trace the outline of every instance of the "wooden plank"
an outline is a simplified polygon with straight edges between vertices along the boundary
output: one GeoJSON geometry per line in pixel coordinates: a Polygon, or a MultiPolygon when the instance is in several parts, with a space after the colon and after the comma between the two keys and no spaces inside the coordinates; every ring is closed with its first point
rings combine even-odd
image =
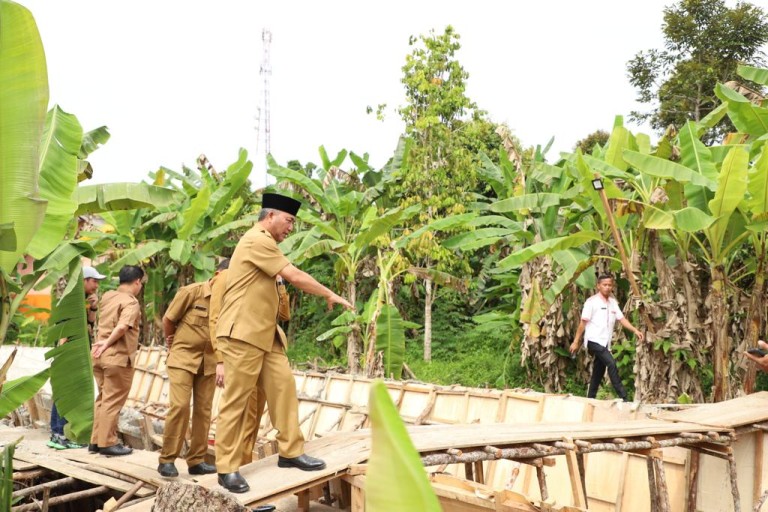
{"type": "MultiPolygon", "coordinates": [[[[126,481],[89,471],[83,468],[68,464],[66,460],[55,457],[45,457],[41,455],[29,453],[20,449],[15,451],[15,457],[26,462],[35,464],[68,476],[99,486],[106,486],[112,489],[127,493],[135,485],[126,481]]],[[[152,491],[145,490],[141,495],[145,495],[152,494],[152,491]]]]}
{"type": "Polygon", "coordinates": [[[768,408],[768,392],[764,391],[714,404],[702,404],[680,411],[655,413],[652,417],[669,421],[693,423],[723,428],[734,428],[745,425],[750,425],[764,421],[765,413],[768,408]]]}
{"type": "MultiPolygon", "coordinates": [[[[586,499],[582,484],[582,480],[578,465],[575,452],[572,450],[568,450],[565,455],[573,499],[573,504],[577,507],[587,508],[586,499]]],[[[565,442],[572,444],[572,439],[568,438],[565,438],[565,442]]]]}

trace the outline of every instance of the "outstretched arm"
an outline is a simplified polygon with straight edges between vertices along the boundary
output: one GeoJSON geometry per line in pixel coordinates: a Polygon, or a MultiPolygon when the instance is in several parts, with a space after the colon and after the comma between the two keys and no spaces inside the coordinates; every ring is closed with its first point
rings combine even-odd
{"type": "Polygon", "coordinates": [[[317,281],[310,275],[291,264],[289,264],[278,274],[297,288],[305,292],[325,298],[330,310],[334,304],[339,304],[352,311],[355,307],[345,299],[332,291],[317,281]]]}

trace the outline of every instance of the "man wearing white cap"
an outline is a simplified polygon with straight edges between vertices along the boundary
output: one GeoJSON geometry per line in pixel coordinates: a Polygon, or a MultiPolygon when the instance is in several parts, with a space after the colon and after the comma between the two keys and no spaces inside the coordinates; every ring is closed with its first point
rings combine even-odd
{"type": "MultiPolygon", "coordinates": [[[[107,277],[101,274],[94,268],[90,266],[83,266],[85,303],[88,327],[89,342],[92,343],[94,334],[93,330],[96,321],[98,306],[98,297],[97,292],[100,281],[107,277]]],[[[57,449],[81,448],[85,446],[69,440],[64,433],[64,427],[67,423],[66,419],[58,414],[55,403],[52,403],[50,423],[51,429],[51,437],[47,445],[52,448],[57,449]]],[[[60,340],[60,344],[66,342],[66,337],[60,340]]]]}

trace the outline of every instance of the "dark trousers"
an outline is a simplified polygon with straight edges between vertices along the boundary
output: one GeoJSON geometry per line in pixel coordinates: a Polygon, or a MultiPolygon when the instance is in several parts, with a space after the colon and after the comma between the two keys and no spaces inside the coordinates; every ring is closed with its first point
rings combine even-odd
{"type": "Polygon", "coordinates": [[[59,415],[56,407],[55,402],[52,406],[50,418],[50,426],[52,434],[64,435],[64,427],[67,423],[67,421],[64,417],[59,415]]]}
{"type": "Polygon", "coordinates": [[[619,376],[617,365],[608,348],[592,341],[588,341],[587,349],[589,354],[594,356],[593,368],[587,398],[595,398],[599,387],[604,377],[607,368],[609,378],[616,392],[621,399],[627,401],[627,394],[619,376]]]}

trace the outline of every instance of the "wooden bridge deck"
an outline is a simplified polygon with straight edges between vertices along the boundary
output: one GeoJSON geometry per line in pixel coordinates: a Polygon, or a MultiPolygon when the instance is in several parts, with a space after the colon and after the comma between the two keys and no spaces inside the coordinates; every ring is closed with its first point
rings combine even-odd
{"type": "MultiPolygon", "coordinates": [[[[768,391],[721,403],[701,405],[674,412],[658,412],[653,418],[603,422],[501,423],[407,426],[416,449],[423,455],[444,453],[450,449],[468,451],[485,449],[490,446],[499,449],[550,446],[554,455],[563,455],[563,444],[579,442],[582,447],[598,441],[605,442],[661,441],[682,436],[688,440],[679,444],[690,448],[698,443],[727,445],[741,433],[768,429],[764,424],[768,421],[768,391]]],[[[215,474],[192,478],[186,471],[186,466],[182,458],[176,462],[181,476],[176,479],[161,478],[156,472],[158,452],[139,450],[128,456],[112,458],[87,453],[87,449],[58,451],[47,447],[48,432],[41,429],[8,428],[0,430],[0,443],[6,444],[24,436],[17,448],[13,464],[16,471],[44,468],[122,493],[128,492],[139,481],[145,484],[134,496],[145,500],[120,509],[134,512],[151,511],[155,489],[173,480],[179,480],[211,488],[219,488],[215,474]]],[[[359,466],[369,459],[371,447],[370,430],[363,429],[349,432],[330,432],[308,442],[306,452],[326,460],[327,469],[315,472],[276,468],[276,456],[266,457],[245,466],[240,470],[251,486],[250,492],[233,496],[246,505],[264,503],[308,489],[353,471],[365,471],[359,466]]]]}

